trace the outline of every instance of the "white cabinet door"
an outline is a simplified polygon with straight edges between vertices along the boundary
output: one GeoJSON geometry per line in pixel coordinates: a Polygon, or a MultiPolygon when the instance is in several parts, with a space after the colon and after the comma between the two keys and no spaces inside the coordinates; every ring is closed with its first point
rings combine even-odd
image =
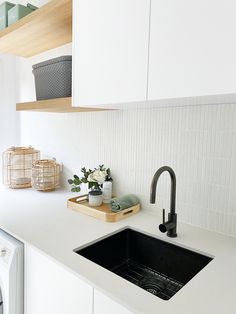
{"type": "Polygon", "coordinates": [[[142,101],[146,99],[147,83],[148,47],[149,28],[150,0],[73,0],[73,106],[94,106],[102,104],[123,103],[137,101],[142,101]]]}
{"type": "Polygon", "coordinates": [[[149,76],[149,88],[148,99],[168,98],[177,97],[232,93],[236,93],[236,45],[234,39],[236,35],[236,21],[235,17],[236,5],[236,0],[177,0],[152,0],[151,7],[151,24],[149,76]]]}
{"type": "Polygon", "coordinates": [[[92,314],[131,314],[133,313],[129,311],[119,304],[113,301],[112,300],[101,293],[95,290],[94,291],[94,313],[92,314]]]}
{"type": "Polygon", "coordinates": [[[27,245],[25,251],[25,314],[92,314],[93,294],[93,289],[85,283],[81,281],[75,276],[63,268],[47,257],[27,245]]]}

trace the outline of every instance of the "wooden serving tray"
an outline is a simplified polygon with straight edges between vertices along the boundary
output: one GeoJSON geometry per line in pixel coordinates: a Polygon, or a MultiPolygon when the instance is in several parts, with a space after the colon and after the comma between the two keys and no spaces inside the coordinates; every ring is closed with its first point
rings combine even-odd
{"type": "Polygon", "coordinates": [[[88,195],[82,195],[82,196],[71,198],[67,201],[67,207],[74,210],[79,212],[96,218],[102,220],[106,222],[116,222],[120,220],[130,216],[140,211],[140,204],[138,204],[129,208],[120,211],[116,213],[111,211],[110,206],[109,204],[104,204],[104,202],[101,206],[97,207],[90,207],[88,201],[88,195]]]}

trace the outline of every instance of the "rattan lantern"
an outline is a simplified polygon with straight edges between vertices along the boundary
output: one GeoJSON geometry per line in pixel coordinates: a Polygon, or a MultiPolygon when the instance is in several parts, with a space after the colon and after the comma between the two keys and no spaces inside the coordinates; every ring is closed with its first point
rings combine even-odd
{"type": "Polygon", "coordinates": [[[7,150],[3,153],[3,183],[9,187],[15,189],[28,188],[32,187],[31,186],[32,166],[34,162],[40,158],[40,152],[32,147],[30,146],[28,147],[12,147],[7,150]]]}
{"type": "Polygon", "coordinates": [[[56,159],[50,160],[46,159],[48,160],[39,160],[34,163],[32,171],[32,187],[37,190],[40,191],[51,191],[59,187],[60,179],[60,165],[56,163],[56,159]]]}

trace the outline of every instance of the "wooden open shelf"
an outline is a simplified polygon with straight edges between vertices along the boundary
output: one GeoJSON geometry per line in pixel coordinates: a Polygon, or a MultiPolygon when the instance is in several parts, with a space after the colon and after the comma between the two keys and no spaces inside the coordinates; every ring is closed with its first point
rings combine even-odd
{"type": "Polygon", "coordinates": [[[35,11],[16,22],[0,32],[0,52],[8,53],[19,56],[26,57],[30,57],[40,53],[63,45],[72,41],[72,0],[53,0],[35,11]]]}
{"type": "Polygon", "coordinates": [[[19,103],[16,104],[16,110],[19,111],[25,111],[44,112],[64,113],[73,112],[81,112],[102,111],[106,111],[110,109],[95,108],[85,107],[72,107],[72,99],[73,98],[70,97],[66,98],[60,98],[45,100],[37,101],[33,102],[19,103]]]}

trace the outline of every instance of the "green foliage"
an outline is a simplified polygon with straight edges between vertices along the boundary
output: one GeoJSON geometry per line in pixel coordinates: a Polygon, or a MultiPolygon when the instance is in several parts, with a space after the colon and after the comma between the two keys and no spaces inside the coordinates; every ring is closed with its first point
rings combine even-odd
{"type": "Polygon", "coordinates": [[[100,189],[99,184],[96,182],[88,182],[88,185],[89,189],[100,189]]]}
{"type": "Polygon", "coordinates": [[[78,186],[76,187],[74,187],[70,190],[73,192],[80,192],[81,188],[78,186]]]}
{"type": "Polygon", "coordinates": [[[80,186],[82,182],[76,174],[75,176],[74,174],[73,179],[68,179],[68,183],[71,185],[72,185],[71,191],[74,192],[80,192],[81,189],[80,186]]]}
{"type": "Polygon", "coordinates": [[[106,169],[107,173],[106,181],[112,181],[113,179],[111,177],[111,173],[110,168],[108,168],[106,169]]]}

